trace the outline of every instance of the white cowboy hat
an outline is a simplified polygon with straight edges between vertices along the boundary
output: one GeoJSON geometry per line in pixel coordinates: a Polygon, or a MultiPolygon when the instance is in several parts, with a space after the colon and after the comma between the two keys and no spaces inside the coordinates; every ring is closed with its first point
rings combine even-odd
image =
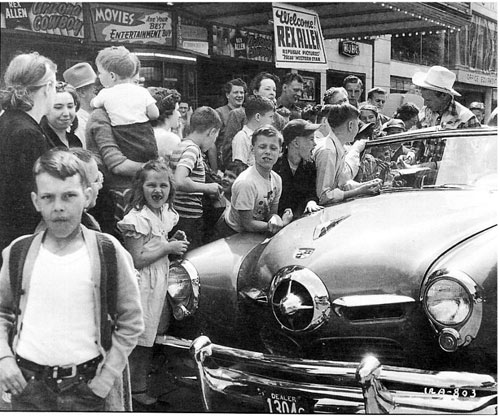
{"type": "Polygon", "coordinates": [[[433,66],[426,72],[417,72],[412,78],[413,84],[427,89],[450,94],[456,96],[462,96],[452,88],[456,79],[456,74],[442,66],[433,66]]]}

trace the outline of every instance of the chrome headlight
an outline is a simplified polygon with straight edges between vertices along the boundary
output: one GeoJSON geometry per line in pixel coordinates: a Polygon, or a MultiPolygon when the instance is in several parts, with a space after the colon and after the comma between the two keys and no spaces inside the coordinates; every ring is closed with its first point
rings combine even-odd
{"type": "Polygon", "coordinates": [[[444,325],[457,325],[465,321],[470,315],[472,308],[472,302],[471,297],[466,288],[456,281],[445,278],[436,280],[427,288],[424,297],[425,308],[431,317],[436,321],[444,325]]]}
{"type": "Polygon", "coordinates": [[[169,275],[167,283],[167,290],[169,299],[172,307],[173,315],[176,320],[181,320],[188,316],[193,315],[196,311],[198,306],[200,282],[198,273],[192,264],[188,260],[184,260],[180,263],[172,264],[169,270],[169,275]]]}
{"type": "Polygon", "coordinates": [[[331,311],[331,305],[327,289],[319,277],[314,273],[308,269],[301,266],[290,266],[282,269],[275,275],[271,284],[269,297],[274,315],[277,320],[284,329],[297,332],[313,330],[319,327],[328,321],[331,311]]]}
{"type": "Polygon", "coordinates": [[[463,272],[459,271],[450,271],[444,269],[433,272],[424,282],[421,291],[421,300],[424,309],[437,335],[440,348],[447,352],[454,352],[460,347],[466,346],[471,343],[476,336],[481,326],[484,297],[484,291],[473,279],[463,272]]]}

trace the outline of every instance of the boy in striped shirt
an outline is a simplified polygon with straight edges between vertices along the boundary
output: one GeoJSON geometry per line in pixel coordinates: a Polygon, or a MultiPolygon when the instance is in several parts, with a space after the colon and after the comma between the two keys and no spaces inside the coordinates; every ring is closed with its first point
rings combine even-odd
{"type": "Polygon", "coordinates": [[[179,215],[179,221],[171,233],[173,234],[178,230],[184,231],[190,244],[188,250],[198,247],[202,245],[203,225],[203,213],[202,200],[203,194],[218,195],[222,194],[222,187],[217,183],[205,183],[205,164],[203,158],[204,153],[213,146],[220,130],[222,123],[216,111],[208,106],[204,106],[195,110],[191,117],[190,124],[190,133],[179,145],[172,155],[170,164],[173,171],[176,188],[176,196],[174,202],[174,207],[179,215]]]}

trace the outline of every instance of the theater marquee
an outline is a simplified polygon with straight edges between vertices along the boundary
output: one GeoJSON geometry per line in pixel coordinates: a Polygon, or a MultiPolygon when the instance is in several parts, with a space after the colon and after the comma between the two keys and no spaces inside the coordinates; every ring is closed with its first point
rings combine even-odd
{"type": "Polygon", "coordinates": [[[273,3],[273,13],[276,66],[278,68],[291,68],[303,70],[322,70],[327,68],[327,61],[323,38],[319,18],[317,13],[313,11],[281,3],[273,3]]]}

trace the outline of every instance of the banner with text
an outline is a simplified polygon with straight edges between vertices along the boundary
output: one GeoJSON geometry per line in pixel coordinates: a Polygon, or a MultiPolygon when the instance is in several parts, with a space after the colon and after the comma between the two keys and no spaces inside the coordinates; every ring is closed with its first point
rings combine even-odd
{"type": "Polygon", "coordinates": [[[212,34],[213,44],[212,51],[213,55],[218,55],[238,58],[242,58],[257,61],[272,62],[273,58],[273,42],[272,35],[260,33],[243,29],[217,26],[212,26],[212,34]]]}
{"type": "Polygon", "coordinates": [[[292,68],[304,70],[322,70],[328,68],[325,47],[318,14],[313,11],[281,3],[273,3],[273,16],[276,59],[276,68],[292,68]]]}
{"type": "Polygon", "coordinates": [[[0,27],[2,28],[34,32],[46,34],[80,38],[84,38],[83,12],[82,3],[78,2],[51,3],[46,2],[1,2],[1,16],[0,27]]]}
{"type": "Polygon", "coordinates": [[[151,10],[122,6],[118,3],[115,5],[90,5],[92,19],[93,31],[96,41],[100,41],[118,43],[122,44],[126,43],[155,44],[172,46],[172,22],[171,13],[167,12],[155,12],[151,10]]]}

